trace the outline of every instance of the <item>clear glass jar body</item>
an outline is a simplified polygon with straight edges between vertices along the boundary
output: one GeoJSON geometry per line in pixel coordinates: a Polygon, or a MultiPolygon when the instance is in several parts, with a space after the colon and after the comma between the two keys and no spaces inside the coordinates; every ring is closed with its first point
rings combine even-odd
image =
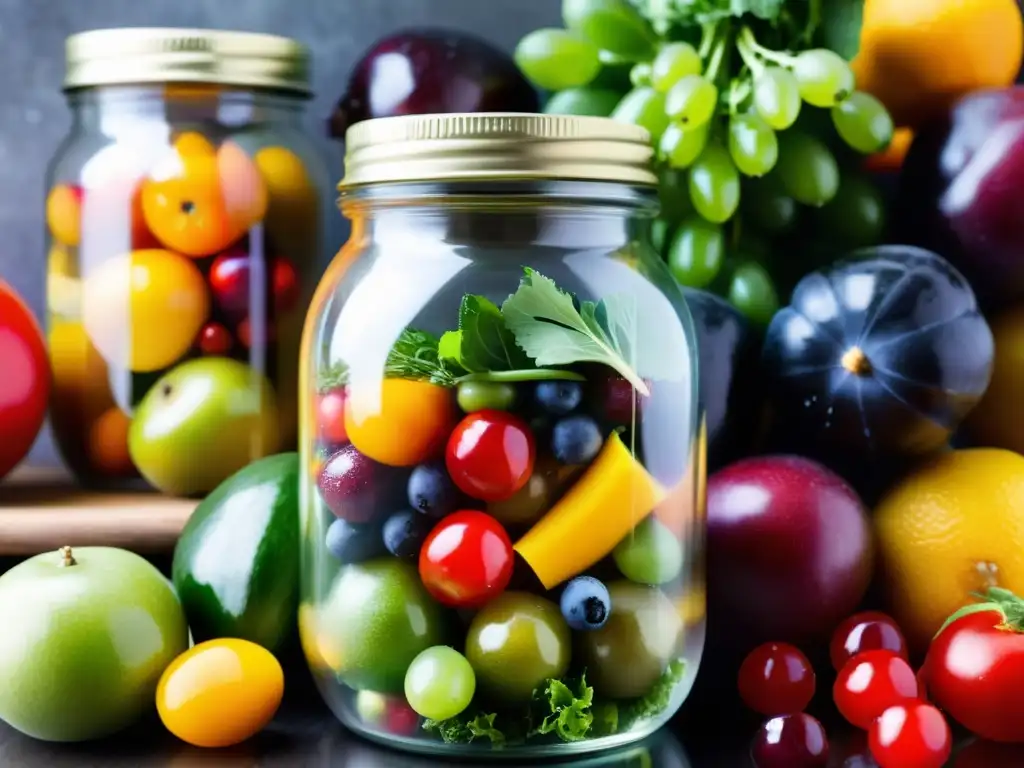
{"type": "Polygon", "coordinates": [[[293,448],[297,437],[297,361],[303,318],[316,281],[331,195],[329,179],[300,123],[304,102],[299,96],[205,85],[102,86],[68,93],[73,126],[48,169],[46,209],[48,262],[47,321],[54,377],[52,428],[65,462],[83,484],[102,487],[146,483],[175,496],[202,494],[255,458],[293,448]]]}
{"type": "Polygon", "coordinates": [[[299,622],[303,648],[325,700],[346,726],[372,739],[421,753],[455,756],[566,756],[630,744],[661,726],[682,705],[696,674],[704,640],[703,493],[705,441],[698,391],[695,334],[683,296],[641,233],[654,207],[647,193],[610,183],[494,183],[472,187],[465,182],[448,185],[382,185],[348,196],[342,206],[353,225],[351,238],[328,269],[314,297],[303,338],[300,396],[302,595],[299,622]]]}

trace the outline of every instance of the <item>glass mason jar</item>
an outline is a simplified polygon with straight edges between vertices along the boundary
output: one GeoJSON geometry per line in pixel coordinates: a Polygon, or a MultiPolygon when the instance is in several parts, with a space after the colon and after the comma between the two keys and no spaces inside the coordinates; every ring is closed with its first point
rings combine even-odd
{"type": "Polygon", "coordinates": [[[305,311],[319,275],[317,264],[332,196],[324,167],[300,125],[309,90],[308,53],[298,42],[268,35],[173,29],[117,29],[87,32],[68,38],[65,88],[73,124],[47,171],[48,331],[54,377],[51,419],[56,441],[68,466],[83,484],[100,487],[142,482],[174,495],[204,494],[251,460],[296,446],[298,352],[305,311]]]}
{"type": "Polygon", "coordinates": [[[606,119],[502,114],[395,117],[364,122],[349,129],[341,205],[353,231],[314,294],[304,333],[300,374],[302,594],[299,622],[304,651],[325,699],[344,725],[368,737],[417,752],[452,756],[572,755],[632,743],[661,726],[682,705],[696,673],[704,635],[702,472],[705,447],[694,328],[681,292],[645,239],[656,198],[647,132],[606,119]]]}

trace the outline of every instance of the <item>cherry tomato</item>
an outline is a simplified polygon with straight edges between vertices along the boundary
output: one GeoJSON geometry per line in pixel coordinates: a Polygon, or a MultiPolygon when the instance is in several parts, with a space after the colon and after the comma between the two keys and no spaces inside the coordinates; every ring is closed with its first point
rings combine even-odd
{"type": "Polygon", "coordinates": [[[861,652],[871,650],[890,650],[905,659],[909,658],[905,640],[895,621],[885,613],[868,611],[853,615],[840,624],[832,636],[830,647],[830,655],[833,666],[839,672],[849,659],[861,652]]]}
{"type": "Polygon", "coordinates": [[[869,733],[869,743],[872,755],[881,768],[942,768],[950,756],[952,748],[952,737],[950,729],[941,712],[932,705],[916,701],[908,701],[887,708],[872,724],[869,733]]]}
{"type": "Polygon", "coordinates": [[[198,344],[202,354],[210,356],[222,356],[227,354],[231,349],[233,342],[230,332],[220,323],[212,322],[206,324],[200,331],[198,344]]]}
{"type": "Polygon", "coordinates": [[[344,445],[348,440],[344,417],[345,413],[346,391],[344,387],[335,387],[319,395],[317,402],[318,430],[320,438],[323,442],[332,445],[344,445]]]}
{"type": "Polygon", "coordinates": [[[888,708],[905,700],[918,698],[918,687],[915,673],[906,661],[891,651],[877,650],[863,652],[849,661],[839,673],[833,688],[833,697],[840,712],[851,724],[866,730],[879,715],[888,708]]]}
{"type": "Polygon", "coordinates": [[[510,498],[526,484],[532,472],[535,458],[535,442],[528,424],[518,417],[503,411],[483,410],[468,415],[456,426],[448,441],[446,455],[447,469],[457,487],[469,496],[484,501],[500,501],[510,498]]]}
{"type": "Polygon", "coordinates": [[[828,763],[829,745],[824,727],[816,718],[803,713],[796,713],[771,719],[762,725],[751,747],[751,755],[756,768],[824,768],[828,763]]]}
{"type": "Polygon", "coordinates": [[[1018,742],[1024,739],[1024,709],[1020,708],[1021,682],[1024,678],[1024,630],[1020,617],[1024,607],[1019,598],[1004,590],[990,590],[987,602],[973,605],[959,612],[942,628],[930,646],[923,669],[931,699],[951,717],[976,734],[991,741],[1018,742]]]}
{"type": "Polygon", "coordinates": [[[51,375],[46,347],[40,328],[31,311],[10,285],[0,279],[0,398],[0,479],[12,470],[28,453],[45,420],[51,384],[51,375]]]}
{"type": "Polygon", "coordinates": [[[274,258],[272,264],[272,283],[275,311],[281,314],[292,309],[298,301],[300,296],[300,282],[298,273],[292,262],[281,256],[274,258]]]}
{"type": "Polygon", "coordinates": [[[456,512],[444,518],[429,534],[420,550],[419,569],[422,582],[433,597],[445,605],[462,608],[479,607],[505,590],[512,576],[514,557],[511,540],[499,521],[482,512],[468,510],[456,512]]]}
{"type": "Polygon", "coordinates": [[[797,647],[784,643],[765,643],[751,651],[741,665],[738,677],[738,687],[741,698],[748,707],[761,714],[771,717],[801,712],[810,702],[814,695],[816,682],[815,674],[807,657],[797,647]]]}

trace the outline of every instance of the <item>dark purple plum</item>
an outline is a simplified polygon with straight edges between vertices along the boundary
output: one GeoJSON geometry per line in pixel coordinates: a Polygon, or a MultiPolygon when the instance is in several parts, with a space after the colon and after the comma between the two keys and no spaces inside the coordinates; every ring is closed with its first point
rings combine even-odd
{"type": "Polygon", "coordinates": [[[1024,175],[1024,85],[972,93],[957,103],[948,116],[919,131],[903,164],[891,239],[929,248],[951,261],[968,278],[986,309],[995,309],[1024,298],[1024,197],[1020,193],[1020,180],[1024,175]]]}
{"type": "Polygon", "coordinates": [[[361,454],[353,445],[348,444],[335,451],[324,463],[318,476],[318,488],[324,502],[334,515],[353,524],[364,524],[379,516],[388,501],[384,495],[391,479],[392,471],[361,454]]]}
{"type": "Polygon", "coordinates": [[[430,28],[403,30],[380,40],[369,49],[355,66],[346,89],[330,119],[329,132],[334,138],[343,138],[349,127],[364,120],[386,116],[464,112],[536,112],[540,109],[538,94],[522,75],[509,55],[482,39],[457,31],[430,28]]]}
{"type": "Polygon", "coordinates": [[[770,719],[763,724],[754,739],[751,749],[751,757],[756,768],[824,768],[828,765],[829,745],[825,729],[817,719],[804,713],[799,713],[770,719]]]}

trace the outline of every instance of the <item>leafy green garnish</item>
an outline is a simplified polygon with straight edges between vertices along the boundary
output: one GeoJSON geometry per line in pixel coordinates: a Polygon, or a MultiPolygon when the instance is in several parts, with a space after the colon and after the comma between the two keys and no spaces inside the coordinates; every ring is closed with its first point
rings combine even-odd
{"type": "Polygon", "coordinates": [[[669,706],[676,687],[683,676],[686,668],[685,662],[678,660],[673,660],[659,679],[645,696],[631,701],[618,703],[618,725],[620,732],[628,730],[638,721],[655,717],[665,711],[669,706]]]}
{"type": "Polygon", "coordinates": [[[533,362],[516,343],[515,337],[509,329],[499,307],[485,297],[476,295],[465,295],[462,300],[459,312],[459,364],[468,372],[473,373],[527,369],[535,367],[533,362]]]}
{"type": "Polygon", "coordinates": [[[584,674],[575,684],[552,679],[534,693],[534,706],[538,713],[539,721],[527,734],[528,738],[538,735],[556,734],[561,741],[570,742],[583,740],[589,733],[593,720],[592,708],[594,689],[587,685],[584,674]]]}
{"type": "Polygon", "coordinates": [[[390,351],[385,362],[384,375],[388,378],[399,378],[428,381],[443,386],[454,386],[456,377],[450,366],[439,357],[439,338],[425,331],[407,328],[402,332],[390,351]]]}
{"type": "Polygon", "coordinates": [[[818,0],[824,4],[820,14],[820,40],[824,46],[833,50],[847,60],[851,60],[859,53],[863,14],[864,0],[818,0]]]}
{"type": "Polygon", "coordinates": [[[318,377],[317,386],[318,392],[323,393],[336,388],[344,386],[348,381],[348,365],[343,361],[338,361],[321,370],[318,377]]]}
{"type": "Polygon", "coordinates": [[[506,737],[504,733],[495,727],[496,713],[480,714],[464,714],[442,721],[426,720],[423,725],[423,729],[429,732],[435,733],[446,743],[456,743],[467,744],[479,739],[488,739],[495,748],[503,747],[506,743],[506,737]]]}
{"type": "Polygon", "coordinates": [[[775,20],[785,4],[785,0],[692,0],[688,2],[675,4],[681,13],[688,12],[690,17],[698,23],[711,23],[732,17],[740,17],[746,14],[750,14],[758,18],[766,20],[775,20]]]}
{"type": "Polygon", "coordinates": [[[614,369],[643,395],[651,393],[643,377],[672,380],[681,376],[679,356],[657,350],[658,338],[657,329],[641,327],[639,297],[631,294],[616,294],[597,302],[583,301],[577,308],[571,295],[559,289],[554,281],[527,267],[517,291],[503,303],[502,313],[519,346],[541,366],[565,365],[589,362],[603,364],[614,369]]]}

